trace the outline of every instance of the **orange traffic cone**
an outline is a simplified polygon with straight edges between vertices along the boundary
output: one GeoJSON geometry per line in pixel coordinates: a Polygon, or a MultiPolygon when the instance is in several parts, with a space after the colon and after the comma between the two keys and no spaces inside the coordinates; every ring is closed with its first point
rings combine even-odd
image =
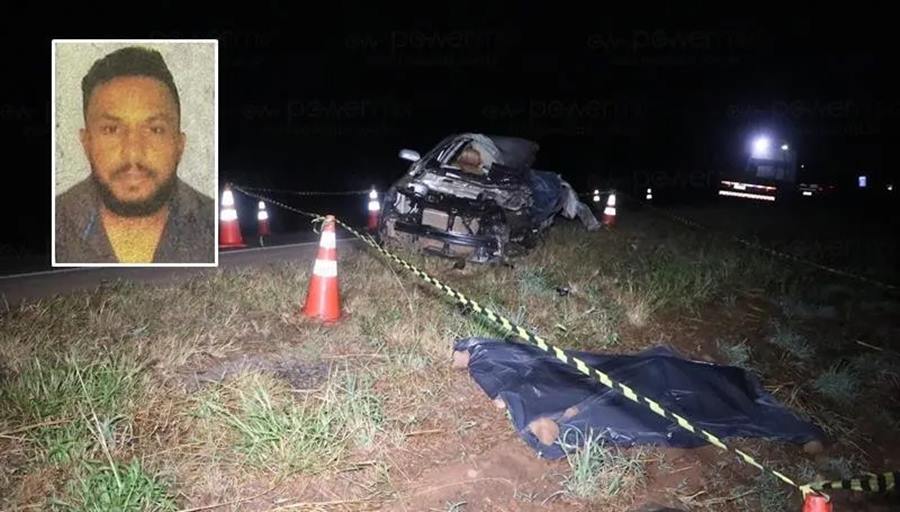
{"type": "Polygon", "coordinates": [[[219,248],[230,248],[245,247],[241,234],[233,194],[227,184],[222,195],[222,208],[220,214],[220,225],[219,248]]]}
{"type": "Polygon", "coordinates": [[[611,192],[608,197],[606,205],[603,212],[602,221],[603,224],[609,227],[611,227],[615,225],[617,213],[616,210],[616,196],[615,192],[611,192]]]}
{"type": "Polygon", "coordinates": [[[802,512],[832,512],[832,505],[828,498],[824,496],[815,494],[809,494],[805,496],[802,512]]]}
{"type": "Polygon", "coordinates": [[[377,231],[378,227],[380,211],[380,204],[378,198],[378,194],[374,187],[369,193],[368,212],[368,217],[367,228],[369,232],[373,232],[377,231]]]}
{"type": "Polygon", "coordinates": [[[269,219],[265,204],[263,201],[259,201],[258,206],[258,233],[259,237],[271,235],[269,224],[269,219]]]}
{"type": "Polygon", "coordinates": [[[317,257],[314,265],[312,279],[309,286],[306,301],[302,311],[305,316],[318,319],[328,323],[337,321],[341,315],[341,310],[337,272],[335,221],[334,217],[330,215],[325,217],[317,257]]]}

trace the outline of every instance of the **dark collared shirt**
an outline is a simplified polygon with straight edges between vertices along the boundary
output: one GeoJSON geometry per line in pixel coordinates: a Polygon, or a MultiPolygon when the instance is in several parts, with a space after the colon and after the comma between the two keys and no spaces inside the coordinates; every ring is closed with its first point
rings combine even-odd
{"type": "MultiPolygon", "coordinates": [[[[100,213],[100,199],[92,179],[88,178],[56,197],[56,230],[55,251],[57,263],[119,263],[102,224],[100,213]]],[[[212,199],[198,192],[178,178],[176,188],[169,206],[168,218],[154,255],[153,263],[215,263],[215,205],[212,199]]]]}

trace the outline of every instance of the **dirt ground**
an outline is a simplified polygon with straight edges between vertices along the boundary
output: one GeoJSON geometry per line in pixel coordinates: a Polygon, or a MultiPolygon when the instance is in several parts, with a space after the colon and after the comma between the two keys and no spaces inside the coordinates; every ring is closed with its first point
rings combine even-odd
{"type": "MultiPolygon", "coordinates": [[[[588,499],[574,495],[566,483],[574,471],[569,461],[539,459],[515,432],[506,412],[491,402],[464,370],[450,368],[454,338],[491,332],[412,277],[359,249],[341,255],[344,319],[335,326],[321,326],[297,316],[308,273],[279,269],[220,276],[224,284],[191,283],[178,291],[202,298],[208,287],[217,298],[198,304],[192,312],[164,309],[174,293],[138,291],[135,300],[155,304],[166,318],[180,317],[191,329],[192,343],[178,341],[150,322],[137,335],[133,325],[115,323],[129,308],[114,309],[115,296],[86,295],[88,307],[76,315],[97,315],[86,323],[89,350],[115,350],[97,339],[126,337],[130,353],[150,367],[150,388],[128,414],[129,426],[111,455],[123,461],[137,459],[164,478],[180,510],[563,511],[600,510],[800,510],[800,496],[710,446],[692,450],[628,447],[622,452],[640,464],[641,475],[630,488],[588,499]],[[339,399],[352,402],[377,397],[379,419],[371,440],[352,444],[316,471],[275,469],[275,451],[252,465],[239,435],[217,422],[203,423],[197,404],[215,404],[236,417],[241,378],[263,373],[271,396],[288,396],[287,403],[316,404],[337,374],[370,376],[365,393],[339,399]],[[235,302],[231,311],[220,311],[218,286],[237,290],[262,278],[258,293],[235,302]]],[[[588,235],[575,225],[562,223],[541,248],[512,267],[454,269],[451,261],[414,259],[442,280],[503,311],[564,347],[625,354],[663,343],[694,359],[736,365],[735,352],[776,398],[817,423],[829,434],[822,453],[806,454],[801,447],[757,440],[731,440],[732,444],[799,480],[841,478],[849,470],[887,471],[900,467],[900,449],[894,442],[900,423],[900,300],[866,286],[766,258],[754,260],[763,269],[758,281],[729,281],[727,286],[692,284],[680,291],[628,279],[642,270],[637,261],[664,249],[691,263],[726,239],[701,247],[691,237],[701,236],[650,211],[624,209],[615,228],[588,235]],[[817,379],[829,368],[857,368],[846,402],[823,394],[817,379]],[[782,336],[787,341],[802,339],[813,355],[802,357],[782,336]],[[583,250],[598,258],[596,271],[580,259],[583,250]]],[[[772,231],[774,212],[725,206],[713,215],[689,208],[679,213],[758,238],[768,232],[770,243],[849,264],[865,274],[894,277],[896,248],[884,230],[862,236],[879,251],[852,251],[846,246],[831,248],[805,226],[805,215],[772,231]],[[728,211],[737,222],[724,222],[728,211]]],[[[64,483],[77,477],[71,465],[47,462],[35,447],[27,424],[8,412],[0,425],[0,503],[10,510],[50,509],[51,498],[75,499],[64,483]]],[[[54,305],[24,307],[6,320],[10,335],[0,346],[9,362],[0,364],[0,383],[11,382],[29,355],[40,355],[20,333],[43,328],[54,305]]],[[[833,491],[835,510],[883,511],[900,509],[896,496],[833,491]]],[[[731,276],[751,257],[738,251],[731,276]]],[[[49,337],[41,345],[64,346],[61,337],[49,337]]],[[[100,459],[103,452],[96,448],[86,453],[100,459]]]]}
{"type": "MultiPolygon", "coordinates": [[[[727,458],[712,447],[690,450],[656,448],[647,468],[647,478],[638,496],[592,504],[568,497],[560,485],[568,469],[564,461],[547,461],[536,457],[513,432],[502,411],[498,411],[462,371],[453,373],[449,391],[434,407],[448,418],[467,418],[467,428],[450,433],[444,427],[446,421],[436,417],[420,427],[422,433],[392,460],[392,469],[400,476],[395,499],[375,506],[385,510],[586,510],[654,510],[668,507],[681,510],[745,510],[744,497],[754,494],[754,473],[727,458]]],[[[665,312],[643,327],[625,325],[621,332],[624,346],[639,348],[661,341],[694,358],[726,364],[715,341],[738,336],[747,341],[754,352],[759,351],[760,364],[772,367],[765,383],[775,396],[790,404],[799,383],[817,373],[815,368],[797,369],[763,342],[771,332],[771,320],[785,315],[768,291],[750,286],[738,291],[733,304],[707,303],[691,311],[665,312]]],[[[838,360],[866,352],[897,351],[899,303],[892,297],[823,275],[820,289],[825,309],[799,322],[808,339],[841,338],[828,353],[828,360],[838,360]],[[855,342],[870,339],[870,347],[855,342]]],[[[867,461],[867,467],[888,469],[900,466],[900,450],[891,441],[894,431],[888,426],[859,421],[836,410],[823,410],[813,417],[820,422],[837,424],[823,427],[834,435],[824,453],[810,456],[797,447],[772,445],[754,441],[738,444],[765,458],[788,460],[795,458],[824,461],[829,457],[849,456],[867,461]]],[[[833,497],[838,510],[893,510],[897,502],[877,496],[836,492],[833,497]]],[[[659,228],[658,219],[643,218],[638,222],[621,221],[613,236],[639,237],[644,244],[652,244],[655,233],[663,233],[657,243],[664,243],[672,234],[666,230],[652,231],[642,221],[659,228]]],[[[748,237],[769,228],[770,243],[794,236],[803,226],[781,225],[782,231],[771,232],[771,218],[741,219],[748,237]]],[[[873,392],[897,414],[897,374],[892,376],[887,388],[873,392]]],[[[841,477],[834,473],[816,475],[824,479],[841,477]]],[[[447,273],[448,282],[466,276],[447,273]]]]}

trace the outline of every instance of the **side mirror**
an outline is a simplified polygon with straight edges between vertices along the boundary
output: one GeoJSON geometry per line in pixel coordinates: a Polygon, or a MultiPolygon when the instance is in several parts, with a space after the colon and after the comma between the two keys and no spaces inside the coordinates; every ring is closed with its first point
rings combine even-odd
{"type": "Polygon", "coordinates": [[[416,162],[420,160],[420,156],[418,152],[410,149],[402,149],[399,153],[399,157],[402,159],[407,160],[412,162],[416,162]]]}

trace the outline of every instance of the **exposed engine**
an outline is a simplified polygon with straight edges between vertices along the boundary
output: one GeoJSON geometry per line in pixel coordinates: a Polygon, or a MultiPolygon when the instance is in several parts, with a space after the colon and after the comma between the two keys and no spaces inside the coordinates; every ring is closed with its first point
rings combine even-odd
{"type": "MultiPolygon", "coordinates": [[[[550,223],[546,222],[547,197],[543,198],[542,208],[536,208],[536,186],[540,188],[542,178],[529,167],[538,146],[531,141],[502,137],[488,137],[478,134],[466,134],[448,138],[412,165],[408,174],[399,180],[386,194],[380,233],[384,241],[415,247],[426,252],[452,258],[481,262],[504,259],[521,253],[533,246],[540,231],[550,223]]],[[[550,217],[560,209],[563,197],[558,184],[553,191],[550,217]]]]}

